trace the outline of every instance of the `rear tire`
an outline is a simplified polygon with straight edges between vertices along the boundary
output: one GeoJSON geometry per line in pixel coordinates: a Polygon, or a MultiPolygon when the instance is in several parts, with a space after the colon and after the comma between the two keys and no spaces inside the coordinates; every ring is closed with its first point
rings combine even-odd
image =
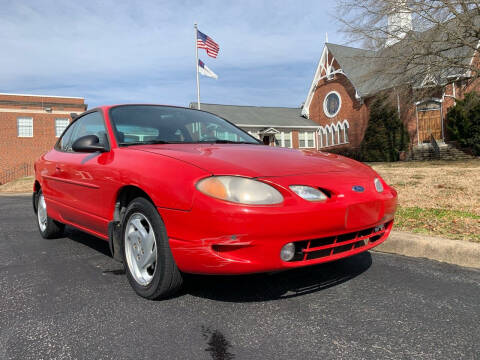
{"type": "Polygon", "coordinates": [[[121,241],[123,262],[129,282],[138,295],[148,299],[166,298],[174,294],[182,285],[182,276],[174,261],[169,244],[165,226],[156,208],[145,198],[139,197],[130,202],[126,210],[122,223],[121,241]]]}
{"type": "Polygon", "coordinates": [[[50,218],[47,213],[47,208],[43,194],[41,189],[35,195],[35,207],[37,218],[37,225],[40,233],[42,237],[46,239],[50,239],[60,237],[63,235],[65,225],[50,218]]]}

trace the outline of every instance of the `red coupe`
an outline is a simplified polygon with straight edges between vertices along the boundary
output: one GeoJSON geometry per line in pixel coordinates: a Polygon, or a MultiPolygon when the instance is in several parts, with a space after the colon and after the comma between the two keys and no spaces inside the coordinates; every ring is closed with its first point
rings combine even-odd
{"type": "Polygon", "coordinates": [[[275,271],[316,264],[350,256],[370,249],[384,241],[391,231],[397,200],[396,191],[387,185],[377,173],[367,166],[347,158],[326,153],[265,146],[253,137],[229,122],[210,113],[186,108],[151,105],[121,105],[101,107],[85,112],[74,120],[59,139],[54,148],[41,157],[35,164],[34,206],[41,235],[45,238],[60,236],[66,224],[94,235],[108,242],[114,257],[123,262],[129,282],[138,294],[149,299],[169,296],[179,288],[182,282],[182,272],[204,274],[241,274],[275,271]]]}

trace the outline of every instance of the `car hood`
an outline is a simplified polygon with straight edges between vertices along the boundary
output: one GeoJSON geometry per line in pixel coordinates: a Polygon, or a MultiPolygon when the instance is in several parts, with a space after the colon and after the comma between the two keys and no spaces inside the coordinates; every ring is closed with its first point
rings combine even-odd
{"type": "Polygon", "coordinates": [[[201,168],[215,175],[237,175],[251,177],[271,177],[339,172],[348,172],[352,175],[371,175],[374,171],[369,167],[345,157],[327,153],[315,151],[289,149],[259,145],[237,144],[165,144],[163,145],[153,145],[131,146],[130,149],[144,151],[177,159],[201,168]]]}

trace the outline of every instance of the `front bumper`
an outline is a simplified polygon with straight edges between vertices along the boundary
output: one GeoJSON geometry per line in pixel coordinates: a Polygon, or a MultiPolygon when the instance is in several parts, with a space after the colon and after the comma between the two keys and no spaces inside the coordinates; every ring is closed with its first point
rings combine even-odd
{"type": "Polygon", "coordinates": [[[276,206],[246,206],[228,203],[210,198],[199,193],[190,212],[162,208],[158,209],[166,225],[171,250],[179,270],[190,273],[213,274],[243,274],[274,271],[322,263],[353,255],[370,249],[383,242],[388,236],[392,228],[397,199],[396,191],[387,187],[382,194],[374,193],[360,194],[353,196],[333,197],[325,203],[315,204],[286,197],[284,204],[276,206]],[[280,259],[280,250],[288,242],[295,242],[297,252],[293,261],[285,262],[280,259]]]}

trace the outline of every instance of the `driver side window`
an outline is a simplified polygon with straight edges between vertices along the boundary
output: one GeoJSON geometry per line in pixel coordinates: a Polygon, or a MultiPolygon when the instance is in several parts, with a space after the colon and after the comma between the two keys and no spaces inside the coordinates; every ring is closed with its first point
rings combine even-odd
{"type": "Polygon", "coordinates": [[[60,150],[72,152],[72,144],[78,139],[87,135],[96,135],[99,139],[99,143],[103,145],[108,149],[109,147],[109,143],[107,133],[102,115],[98,112],[94,112],[87,114],[78,119],[69,127],[60,140],[59,145],[60,150]]]}

